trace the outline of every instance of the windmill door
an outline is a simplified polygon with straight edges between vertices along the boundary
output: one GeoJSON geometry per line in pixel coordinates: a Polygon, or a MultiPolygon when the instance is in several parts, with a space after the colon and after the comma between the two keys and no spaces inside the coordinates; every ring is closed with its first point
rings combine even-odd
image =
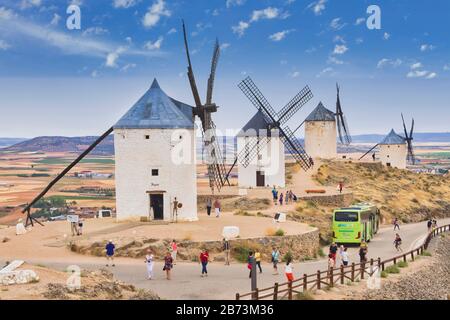
{"type": "Polygon", "coordinates": [[[265,176],[263,171],[256,171],[256,186],[259,187],[264,187],[265,185],[265,176]]]}
{"type": "Polygon", "coordinates": [[[153,219],[156,220],[162,220],[164,219],[163,200],[163,194],[151,194],[150,197],[150,205],[153,210],[153,219]]]}

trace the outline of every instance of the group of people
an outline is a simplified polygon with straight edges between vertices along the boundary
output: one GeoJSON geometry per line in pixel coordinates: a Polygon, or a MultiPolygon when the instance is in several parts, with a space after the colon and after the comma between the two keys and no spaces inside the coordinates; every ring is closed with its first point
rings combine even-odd
{"type": "Polygon", "coordinates": [[[77,222],[72,221],[71,224],[71,228],[72,236],[81,236],[83,233],[83,227],[84,223],[83,219],[79,218],[77,222]]]}
{"type": "Polygon", "coordinates": [[[214,207],[215,213],[217,218],[221,217],[220,216],[221,210],[221,204],[219,200],[219,199],[216,198],[214,202],[215,203],[213,203],[211,198],[208,197],[206,202],[207,214],[209,217],[211,214],[212,207],[214,207]]]}
{"type": "Polygon", "coordinates": [[[341,265],[346,266],[349,264],[349,258],[347,250],[347,248],[342,245],[339,248],[338,245],[334,242],[330,245],[329,249],[328,262],[328,269],[332,269],[336,267],[337,263],[336,261],[337,259],[338,253],[339,255],[341,265]]]}
{"type": "Polygon", "coordinates": [[[427,222],[428,233],[429,232],[430,232],[434,230],[437,226],[437,220],[435,219],[430,218],[427,222]]]}
{"type": "Polygon", "coordinates": [[[272,196],[274,205],[276,205],[279,203],[280,207],[284,202],[286,205],[292,202],[296,202],[297,200],[297,196],[290,190],[285,193],[285,195],[282,193],[278,194],[278,191],[275,186],[274,186],[271,192],[272,192],[272,196]]]}

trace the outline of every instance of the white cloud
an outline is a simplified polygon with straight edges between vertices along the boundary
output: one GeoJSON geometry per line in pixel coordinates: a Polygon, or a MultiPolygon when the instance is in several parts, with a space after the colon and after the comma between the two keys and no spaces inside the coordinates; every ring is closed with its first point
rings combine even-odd
{"type": "Polygon", "coordinates": [[[340,45],[335,45],[335,47],[333,53],[334,54],[341,54],[339,55],[346,53],[344,52],[348,51],[348,47],[344,44],[340,45]]]}
{"type": "Polygon", "coordinates": [[[366,18],[360,17],[361,18],[357,18],[354,24],[355,25],[359,25],[365,22],[366,20],[366,18]]]}
{"type": "Polygon", "coordinates": [[[307,8],[312,10],[316,16],[322,14],[322,10],[323,12],[326,8],[325,3],[326,5],[327,0],[319,0],[314,2],[313,2],[308,5],[307,8]]]}
{"type": "Polygon", "coordinates": [[[269,36],[269,39],[276,42],[279,41],[283,40],[288,34],[294,31],[294,29],[290,29],[292,30],[284,30],[273,34],[269,36]]]}
{"type": "Polygon", "coordinates": [[[334,18],[330,23],[330,27],[335,30],[340,30],[347,25],[345,23],[340,22],[343,20],[340,18],[334,18]]]}
{"type": "Polygon", "coordinates": [[[16,16],[15,15],[13,11],[4,7],[0,7],[0,19],[7,20],[9,20],[16,16]]]}
{"type": "Polygon", "coordinates": [[[116,50],[107,54],[105,64],[106,67],[115,68],[117,67],[117,61],[122,53],[123,53],[127,50],[126,48],[121,46],[116,50]]]}
{"type": "Polygon", "coordinates": [[[106,29],[101,27],[95,26],[97,27],[90,27],[83,31],[82,35],[85,36],[96,35],[100,35],[109,33],[110,32],[106,29]]]}
{"type": "Polygon", "coordinates": [[[134,6],[139,2],[136,0],[114,0],[113,3],[113,7],[116,8],[129,8],[134,6]]]}
{"type": "Polygon", "coordinates": [[[228,8],[234,6],[239,6],[243,5],[246,1],[247,0],[226,0],[226,7],[228,8]]]}
{"type": "Polygon", "coordinates": [[[424,44],[420,46],[420,51],[424,52],[426,51],[430,51],[435,49],[435,46],[428,44],[424,44]]]}
{"type": "Polygon", "coordinates": [[[300,72],[296,71],[293,72],[288,75],[292,78],[296,78],[300,76],[300,72]]]}
{"type": "Polygon", "coordinates": [[[254,10],[251,17],[250,22],[254,22],[258,21],[262,19],[274,19],[279,18],[284,19],[288,17],[290,15],[286,12],[284,12],[277,8],[269,7],[261,10],[254,10]]]}
{"type": "Polygon", "coordinates": [[[57,15],[59,14],[54,13],[53,17],[50,23],[50,24],[54,26],[58,25],[60,20],[61,20],[61,16],[57,15]]]}
{"type": "Polygon", "coordinates": [[[250,25],[249,23],[242,21],[241,20],[237,26],[232,26],[232,28],[233,32],[238,34],[239,36],[240,37],[244,35],[246,29],[248,29],[250,25]]]}
{"type": "Polygon", "coordinates": [[[424,66],[419,62],[412,64],[410,67],[412,70],[421,68],[424,66]]]}
{"type": "Polygon", "coordinates": [[[427,75],[428,73],[428,71],[422,70],[415,70],[408,72],[407,77],[410,78],[414,78],[423,77],[427,75]]]}
{"type": "Polygon", "coordinates": [[[359,38],[355,39],[355,42],[358,44],[360,44],[364,42],[364,39],[362,38],[359,38]]]}
{"type": "Polygon", "coordinates": [[[172,28],[166,33],[169,35],[177,32],[178,31],[174,28],[172,28]]]}
{"type": "Polygon", "coordinates": [[[383,39],[386,40],[388,40],[389,39],[391,35],[388,33],[386,31],[383,35],[383,39]]]}
{"type": "Polygon", "coordinates": [[[450,71],[450,64],[446,64],[445,66],[444,64],[443,70],[446,71],[450,71]]]}
{"type": "Polygon", "coordinates": [[[219,9],[215,9],[212,11],[212,15],[214,16],[218,16],[220,13],[219,9]]]}
{"type": "Polygon", "coordinates": [[[93,70],[91,74],[92,79],[93,78],[97,78],[98,76],[98,71],[97,70],[93,70]]]}
{"type": "Polygon", "coordinates": [[[328,64],[332,64],[341,65],[345,63],[341,60],[340,60],[333,56],[330,56],[327,61],[328,64]]]}
{"type": "Polygon", "coordinates": [[[321,77],[325,75],[330,74],[334,71],[334,69],[330,67],[326,67],[328,68],[323,69],[320,73],[316,75],[317,78],[321,77]]]}
{"type": "Polygon", "coordinates": [[[224,50],[231,46],[231,44],[229,43],[224,43],[220,45],[220,49],[223,50],[224,50]]]}
{"type": "Polygon", "coordinates": [[[12,46],[4,40],[1,40],[0,38],[0,50],[6,51],[7,50],[12,46]]]}
{"type": "Polygon", "coordinates": [[[437,73],[433,72],[432,72],[426,76],[426,79],[433,79],[437,77],[437,73]]]}
{"type": "Polygon", "coordinates": [[[345,39],[341,36],[337,35],[333,38],[333,42],[340,42],[344,44],[345,43],[346,43],[345,39]]]}
{"type": "Polygon", "coordinates": [[[153,42],[151,41],[146,42],[144,46],[147,50],[159,50],[161,48],[162,44],[164,38],[161,35],[157,40],[153,42]]]}
{"type": "Polygon", "coordinates": [[[400,59],[397,59],[393,60],[385,58],[383,58],[378,62],[377,67],[379,69],[383,68],[387,66],[397,67],[401,65],[404,62],[400,59]]]}
{"type": "Polygon", "coordinates": [[[171,16],[171,12],[167,9],[166,8],[164,0],[156,0],[148,10],[148,11],[144,16],[142,20],[142,24],[146,27],[149,28],[154,27],[160,20],[162,15],[167,17],[171,16]]]}
{"type": "Polygon", "coordinates": [[[42,4],[42,0],[22,0],[20,3],[20,9],[24,10],[32,7],[38,7],[42,4]]]}
{"type": "Polygon", "coordinates": [[[126,72],[130,69],[135,68],[137,65],[133,63],[129,63],[131,64],[127,64],[121,68],[121,71],[126,72]]]}

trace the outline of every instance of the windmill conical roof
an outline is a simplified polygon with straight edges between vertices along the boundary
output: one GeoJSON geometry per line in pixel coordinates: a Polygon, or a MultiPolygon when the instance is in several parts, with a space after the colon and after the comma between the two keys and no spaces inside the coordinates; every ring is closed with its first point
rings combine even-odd
{"type": "Polygon", "coordinates": [[[258,110],[256,114],[249,120],[239,132],[237,135],[238,137],[251,136],[255,136],[260,133],[265,134],[270,134],[270,132],[267,132],[268,127],[269,127],[264,115],[261,110],[258,110]]]}
{"type": "Polygon", "coordinates": [[[155,78],[149,90],[125,113],[125,115],[114,125],[114,129],[122,129],[127,128],[131,129],[160,128],[194,128],[194,119],[192,115],[192,106],[180,102],[168,96],[160,87],[156,79],[155,78]]]}
{"type": "Polygon", "coordinates": [[[335,113],[331,111],[323,106],[322,102],[320,102],[316,108],[311,112],[305,120],[306,121],[335,121],[335,113]]]}
{"type": "Polygon", "coordinates": [[[395,129],[391,129],[391,130],[387,136],[378,144],[383,145],[391,145],[404,144],[406,140],[405,139],[405,138],[397,134],[394,130],[395,129]]]}

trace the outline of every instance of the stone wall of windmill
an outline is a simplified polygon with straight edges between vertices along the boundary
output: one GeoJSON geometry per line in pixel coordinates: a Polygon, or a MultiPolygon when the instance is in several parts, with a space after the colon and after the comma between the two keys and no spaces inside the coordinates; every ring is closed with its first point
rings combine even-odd
{"type": "Polygon", "coordinates": [[[332,159],[337,158],[337,131],[335,117],[333,112],[325,108],[322,103],[320,103],[305,120],[305,150],[307,154],[313,158],[332,159]]]}
{"type": "Polygon", "coordinates": [[[406,169],[407,163],[407,145],[404,137],[399,135],[392,129],[388,135],[379,144],[379,158],[383,165],[394,167],[401,169],[406,169]]]}

